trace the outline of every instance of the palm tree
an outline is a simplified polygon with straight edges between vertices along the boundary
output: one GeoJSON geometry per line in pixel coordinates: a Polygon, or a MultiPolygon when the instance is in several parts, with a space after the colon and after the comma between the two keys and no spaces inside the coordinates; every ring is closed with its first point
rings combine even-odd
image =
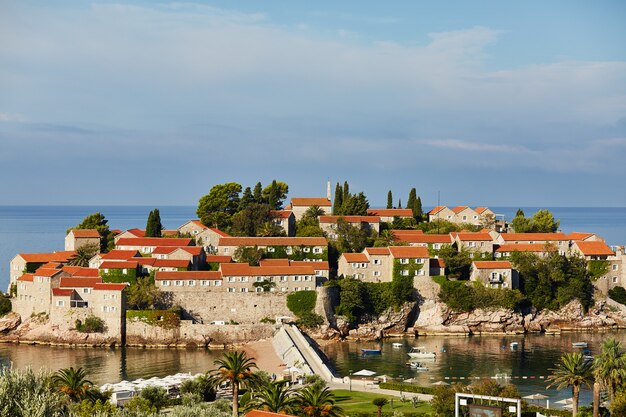
{"type": "Polygon", "coordinates": [[[316,205],[312,205],[305,211],[304,216],[305,217],[316,219],[325,213],[324,209],[316,205]]]}
{"type": "Polygon", "coordinates": [[[99,252],[100,248],[100,244],[86,244],[81,246],[76,249],[76,255],[70,259],[68,263],[73,266],[85,267],[89,266],[89,260],[99,252]]]}
{"type": "Polygon", "coordinates": [[[390,402],[385,398],[381,397],[378,398],[376,398],[372,401],[373,405],[377,406],[378,410],[377,412],[378,417],[381,417],[382,413],[382,408],[390,402]]]}
{"type": "Polygon", "coordinates": [[[259,386],[254,392],[251,400],[247,407],[249,409],[258,409],[275,413],[292,414],[298,404],[297,398],[294,394],[294,390],[286,385],[288,381],[277,381],[259,386]]]}
{"type": "Polygon", "coordinates": [[[93,384],[87,378],[87,372],[81,367],[75,369],[71,367],[61,369],[53,375],[53,382],[61,392],[67,395],[72,402],[79,402],[86,398],[93,384]]]}
{"type": "Polygon", "coordinates": [[[395,241],[395,236],[392,230],[389,229],[385,229],[380,233],[379,238],[382,242],[384,242],[385,246],[388,246],[392,245],[395,241]]]}
{"type": "Polygon", "coordinates": [[[593,372],[596,379],[608,392],[610,400],[613,400],[616,392],[619,387],[626,382],[626,354],[621,348],[621,343],[613,339],[607,339],[602,345],[602,350],[599,356],[596,357],[593,364],[593,372]]]}
{"type": "Polygon", "coordinates": [[[585,361],[583,353],[577,352],[575,353],[566,353],[560,359],[555,368],[549,369],[552,373],[547,379],[552,382],[548,383],[548,388],[555,386],[559,390],[569,386],[572,386],[572,412],[574,417],[577,415],[580,389],[584,385],[590,386],[592,379],[592,366],[590,362],[585,361]]]}
{"type": "Polygon", "coordinates": [[[220,367],[213,371],[212,380],[215,386],[225,382],[229,382],[232,388],[233,402],[233,417],[237,417],[239,404],[238,401],[239,390],[240,386],[250,384],[255,378],[252,368],[258,368],[253,358],[248,358],[245,352],[241,351],[229,352],[224,353],[222,358],[213,362],[220,367]]]}
{"type": "Polygon", "coordinates": [[[340,407],[335,405],[335,398],[333,393],[326,387],[322,387],[318,385],[308,385],[298,391],[296,394],[299,404],[299,408],[306,417],[337,417],[341,415],[342,411],[340,407]]]}

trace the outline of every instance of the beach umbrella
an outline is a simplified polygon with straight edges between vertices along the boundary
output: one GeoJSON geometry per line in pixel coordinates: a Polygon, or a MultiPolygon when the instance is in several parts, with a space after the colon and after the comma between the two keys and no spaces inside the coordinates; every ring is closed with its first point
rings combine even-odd
{"type": "Polygon", "coordinates": [[[354,376],[365,376],[367,377],[372,376],[376,374],[376,372],[365,369],[363,369],[359,371],[352,374],[354,376]]]}
{"type": "Polygon", "coordinates": [[[541,400],[549,398],[548,396],[539,393],[535,393],[535,394],[528,395],[523,397],[524,399],[537,400],[541,400]]]}
{"type": "Polygon", "coordinates": [[[444,381],[440,380],[441,381],[438,381],[432,384],[432,385],[439,386],[445,386],[450,385],[450,384],[444,381]]]}
{"type": "Polygon", "coordinates": [[[571,404],[573,401],[573,399],[571,398],[567,398],[554,402],[557,404],[571,404]]]}

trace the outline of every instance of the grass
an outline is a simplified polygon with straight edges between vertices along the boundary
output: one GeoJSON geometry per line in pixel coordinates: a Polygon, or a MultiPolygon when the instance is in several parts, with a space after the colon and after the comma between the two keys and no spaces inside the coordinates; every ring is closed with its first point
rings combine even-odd
{"type": "Polygon", "coordinates": [[[343,409],[346,415],[357,412],[362,413],[370,413],[375,416],[378,408],[372,404],[372,399],[383,397],[389,400],[393,399],[393,410],[390,403],[383,407],[383,412],[391,413],[398,411],[405,413],[431,413],[432,409],[429,403],[425,402],[420,402],[414,409],[411,399],[414,394],[406,394],[405,397],[410,401],[401,402],[400,397],[371,393],[343,390],[334,390],[333,392],[339,406],[343,409]]]}

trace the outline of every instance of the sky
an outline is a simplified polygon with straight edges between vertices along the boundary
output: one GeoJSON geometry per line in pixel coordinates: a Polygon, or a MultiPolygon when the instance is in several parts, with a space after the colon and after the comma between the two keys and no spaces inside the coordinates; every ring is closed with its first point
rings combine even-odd
{"type": "Polygon", "coordinates": [[[266,1],[157,2],[0,1],[0,204],[194,205],[214,184],[235,181],[245,186],[276,179],[289,183],[291,196],[325,196],[327,182],[349,182],[352,191],[365,191],[372,206],[384,206],[388,190],[404,201],[414,186],[426,206],[449,204],[509,206],[626,206],[626,1],[396,1],[392,2],[334,1],[266,1]]]}

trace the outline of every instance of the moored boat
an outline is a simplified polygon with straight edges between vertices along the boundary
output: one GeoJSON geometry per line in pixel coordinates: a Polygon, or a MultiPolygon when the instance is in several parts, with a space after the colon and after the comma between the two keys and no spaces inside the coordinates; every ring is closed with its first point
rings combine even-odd
{"type": "Polygon", "coordinates": [[[513,349],[517,349],[519,345],[519,343],[517,342],[511,342],[510,344],[510,348],[513,349]]]}
{"type": "Polygon", "coordinates": [[[436,353],[434,352],[424,351],[425,347],[413,347],[408,354],[411,358],[428,359],[432,359],[436,358],[436,353]]]}
{"type": "Polygon", "coordinates": [[[392,343],[392,346],[395,348],[400,348],[404,345],[401,343],[399,343],[395,342],[397,343],[392,343]]]}
{"type": "Polygon", "coordinates": [[[423,364],[419,362],[415,361],[410,361],[405,364],[408,366],[412,369],[420,371],[428,371],[429,368],[427,367],[423,364]]]}
{"type": "Polygon", "coordinates": [[[381,349],[361,349],[362,354],[366,355],[369,354],[375,355],[378,354],[378,355],[381,354],[381,349]]]}
{"type": "Polygon", "coordinates": [[[586,348],[588,347],[588,343],[586,342],[575,342],[571,345],[575,348],[586,348]]]}

